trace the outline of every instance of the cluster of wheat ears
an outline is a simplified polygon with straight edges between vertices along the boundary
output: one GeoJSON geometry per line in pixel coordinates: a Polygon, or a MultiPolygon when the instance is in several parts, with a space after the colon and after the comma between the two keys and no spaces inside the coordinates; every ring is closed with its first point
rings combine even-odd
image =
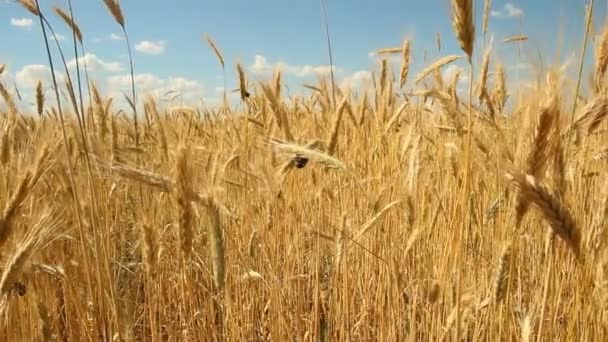
{"type": "MultiPolygon", "coordinates": [[[[204,341],[475,340],[603,340],[608,337],[608,91],[605,74],[608,64],[608,26],[590,42],[593,0],[588,6],[577,82],[565,80],[563,65],[546,69],[522,92],[509,93],[507,75],[488,43],[480,55],[480,68],[473,64],[476,31],[472,0],[452,0],[453,31],[465,56],[450,55],[429,63],[413,80],[408,80],[412,42],[378,51],[383,58],[371,89],[357,93],[336,87],[332,77],[307,86],[307,95],[286,97],[280,70],[271,81],[251,82],[242,66],[236,64],[241,101],[237,106],[226,101],[215,109],[163,108],[153,96],[137,100],[135,86],[126,98],[133,113],[113,109],[112,98],[104,97],[89,78],[86,65],[78,65],[71,77],[59,44],[55,48],[62,61],[53,66],[50,42],[55,34],[37,0],[16,1],[39,20],[50,68],[65,71],[65,83],[36,87],[36,113],[24,113],[5,83],[0,82],[0,94],[7,107],[0,118],[0,341],[204,341]],[[460,74],[444,81],[440,68],[463,57],[469,62],[468,94],[457,91],[460,74]],[[593,45],[595,61],[588,88],[582,85],[586,45],[593,45]],[[400,72],[393,74],[388,55],[401,55],[400,72]]],[[[69,8],[53,10],[72,31],[75,58],[84,54],[84,37],[69,8]]],[[[106,5],[129,44],[123,13],[117,0],[103,0],[106,5]]],[[[481,27],[485,43],[490,1],[485,0],[481,27]]],[[[207,36],[207,41],[225,71],[222,50],[207,36]]],[[[513,36],[502,43],[524,47],[526,36],[513,36]]]]}

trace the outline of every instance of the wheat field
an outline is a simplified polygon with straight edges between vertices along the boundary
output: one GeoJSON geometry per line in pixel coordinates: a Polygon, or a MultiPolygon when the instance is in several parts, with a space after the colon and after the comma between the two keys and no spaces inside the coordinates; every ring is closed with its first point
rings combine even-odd
{"type": "MultiPolygon", "coordinates": [[[[484,2],[484,19],[475,24],[471,0],[451,0],[453,34],[463,53],[430,60],[418,74],[410,73],[410,52],[415,40],[381,50],[373,87],[358,93],[339,88],[327,77],[307,86],[306,94],[286,97],[280,71],[270,82],[251,80],[241,65],[231,66],[210,36],[198,43],[208,44],[221,68],[237,69],[240,100],[235,104],[227,101],[216,108],[168,107],[132,87],[127,108],[113,106],[114,99],[99,92],[93,80],[84,80],[85,68],[81,64],[66,84],[54,84],[59,93],[36,91],[36,112],[23,112],[8,84],[0,83],[0,94],[7,109],[0,111],[0,341],[499,341],[602,341],[608,338],[608,88],[605,75],[608,64],[608,26],[597,31],[591,44],[591,10],[581,48],[595,59],[592,68],[581,68],[576,79],[567,79],[560,64],[546,69],[520,93],[489,46],[483,51],[474,51],[475,41],[486,39],[489,1],[484,2]],[[469,87],[464,93],[457,90],[458,77],[443,79],[441,69],[457,60],[468,60],[469,87]],[[400,59],[398,74],[391,71],[395,55],[400,59]]],[[[18,0],[19,5],[38,18],[47,44],[52,34],[46,16],[59,15],[72,30],[76,51],[83,51],[85,38],[70,10],[38,8],[38,1],[18,0]]],[[[125,17],[117,0],[103,0],[126,37],[125,17]]],[[[524,44],[526,36],[515,36],[494,44],[524,44]]]]}

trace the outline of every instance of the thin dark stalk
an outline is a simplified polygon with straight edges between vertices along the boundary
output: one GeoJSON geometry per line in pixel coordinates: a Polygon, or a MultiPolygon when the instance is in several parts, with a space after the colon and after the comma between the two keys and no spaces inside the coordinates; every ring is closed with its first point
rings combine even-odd
{"type": "MultiPolygon", "coordinates": [[[[130,71],[131,83],[131,87],[133,108],[134,124],[135,138],[135,142],[136,148],[139,148],[139,138],[138,121],[137,106],[135,85],[134,78],[134,68],[131,48],[130,45],[130,41],[126,30],[124,26],[121,26],[127,47],[129,58],[130,71]]],[[[138,156],[138,165],[139,163],[139,154],[138,156]]]]}
{"type": "MultiPolygon", "coordinates": [[[[85,113],[84,109],[82,89],[80,72],[79,59],[78,46],[77,42],[76,31],[72,29],[73,42],[74,52],[76,64],[76,72],[78,88],[79,96],[79,100],[80,110],[82,117],[83,121],[82,123],[84,132],[86,130],[86,121],[84,117],[85,113]]],[[[73,10],[71,0],[68,0],[68,7],[70,15],[71,20],[74,22],[73,10]]],[[[84,54],[83,57],[84,60],[84,54]]]]}
{"type": "MultiPolygon", "coordinates": [[[[54,70],[54,67],[46,30],[45,25],[46,20],[41,12],[38,0],[34,0],[39,13],[38,17],[43,36],[43,38],[51,72],[51,76],[53,84],[57,108],[59,115],[61,126],[62,137],[64,142],[63,147],[64,153],[67,161],[69,170],[68,174],[72,189],[77,189],[73,172],[74,168],[68,149],[68,142],[65,124],[65,120],[62,109],[58,86],[54,70]]],[[[79,204],[74,207],[78,223],[78,230],[80,237],[81,243],[80,243],[84,266],[86,270],[87,285],[89,293],[93,296],[91,270],[87,257],[86,244],[87,241],[85,237],[82,221],[82,214],[79,204]]],[[[75,203],[80,203],[77,191],[71,191],[75,203]]]]}
{"type": "MultiPolygon", "coordinates": [[[[574,95],[570,126],[574,123],[580,89],[581,84],[585,58],[590,30],[593,14],[594,0],[589,0],[589,8],[586,20],[586,27],[583,41],[581,57],[579,65],[578,72],[577,81],[574,95]]],[[[567,142],[565,146],[565,151],[568,151],[572,136],[572,134],[569,134],[567,142]]]]}
{"type": "Polygon", "coordinates": [[[333,56],[331,48],[331,44],[329,30],[327,17],[326,12],[325,0],[321,0],[323,18],[326,34],[327,43],[330,65],[330,74],[332,86],[332,100],[334,110],[336,106],[335,80],[333,68],[334,63],[333,62],[333,56]]]}
{"type": "MultiPolygon", "coordinates": [[[[64,54],[53,28],[52,27],[46,18],[46,17],[41,14],[39,17],[43,20],[53,36],[58,50],[63,64],[66,77],[68,83],[71,89],[68,89],[68,94],[70,97],[73,107],[79,126],[83,147],[88,154],[87,145],[85,139],[85,134],[81,114],[76,101],[75,95],[73,91],[73,83],[67,66],[67,62],[64,54]]],[[[54,71],[52,68],[52,74],[54,71]]],[[[54,87],[57,87],[56,83],[54,87]]]]}

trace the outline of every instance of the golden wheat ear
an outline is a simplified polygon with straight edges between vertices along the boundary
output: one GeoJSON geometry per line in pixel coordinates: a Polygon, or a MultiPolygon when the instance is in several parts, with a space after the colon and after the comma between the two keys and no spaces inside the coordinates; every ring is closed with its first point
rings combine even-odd
{"type": "Polygon", "coordinates": [[[473,55],[473,52],[475,36],[475,29],[473,15],[473,0],[451,0],[453,14],[452,23],[453,29],[456,35],[461,48],[467,55],[470,61],[473,55]]]}
{"type": "Polygon", "coordinates": [[[547,189],[542,185],[531,175],[525,175],[511,167],[507,173],[507,177],[518,190],[523,198],[537,208],[555,234],[565,241],[577,258],[581,257],[580,243],[581,239],[580,231],[577,226],[570,210],[556,197],[547,189]]]}

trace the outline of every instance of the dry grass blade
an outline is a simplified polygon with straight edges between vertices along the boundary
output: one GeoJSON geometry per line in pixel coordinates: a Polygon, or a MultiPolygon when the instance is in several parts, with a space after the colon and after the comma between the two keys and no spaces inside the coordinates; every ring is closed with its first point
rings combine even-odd
{"type": "Polygon", "coordinates": [[[379,220],[382,217],[393,207],[400,203],[400,201],[396,201],[392,202],[386,206],[372,218],[364,224],[362,226],[359,230],[355,236],[355,240],[358,240],[370,230],[379,220]]]}
{"type": "Polygon", "coordinates": [[[415,80],[416,83],[418,83],[434,71],[441,68],[442,67],[459,59],[463,57],[462,56],[454,55],[449,55],[451,56],[446,56],[436,61],[425,68],[420,72],[416,75],[415,80]]]}
{"type": "Polygon", "coordinates": [[[520,42],[527,41],[528,39],[529,38],[525,35],[518,35],[514,36],[511,36],[504,39],[503,38],[503,43],[520,42]]]}
{"type": "Polygon", "coordinates": [[[436,32],[435,41],[436,39],[436,45],[438,53],[442,52],[441,51],[441,36],[439,32],[436,32]]]}
{"type": "Polygon", "coordinates": [[[392,47],[390,48],[383,48],[376,51],[376,54],[379,55],[384,55],[389,54],[387,55],[393,54],[397,54],[402,52],[402,48],[398,47],[392,47]]]}

